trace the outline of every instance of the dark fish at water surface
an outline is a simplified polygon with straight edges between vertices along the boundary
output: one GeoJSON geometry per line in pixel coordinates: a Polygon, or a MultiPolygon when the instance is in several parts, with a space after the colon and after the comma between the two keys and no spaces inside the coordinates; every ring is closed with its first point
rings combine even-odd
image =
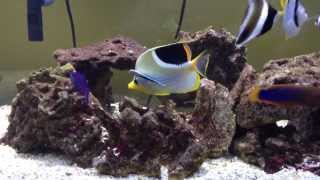
{"type": "Polygon", "coordinates": [[[54,1],[55,0],[27,0],[27,12],[28,32],[28,36],[30,41],[43,41],[43,21],[42,10],[42,6],[47,6],[51,5],[54,1]]]}
{"type": "Polygon", "coordinates": [[[85,98],[85,102],[84,103],[88,105],[89,103],[89,94],[90,92],[88,84],[86,79],[85,76],[78,72],[71,72],[70,74],[70,78],[72,82],[74,89],[80,93],[85,98]]]}
{"type": "Polygon", "coordinates": [[[290,84],[283,84],[279,85],[274,85],[267,87],[256,86],[250,93],[249,96],[249,100],[254,103],[261,103],[282,106],[320,106],[320,88],[303,86],[290,84]]]}

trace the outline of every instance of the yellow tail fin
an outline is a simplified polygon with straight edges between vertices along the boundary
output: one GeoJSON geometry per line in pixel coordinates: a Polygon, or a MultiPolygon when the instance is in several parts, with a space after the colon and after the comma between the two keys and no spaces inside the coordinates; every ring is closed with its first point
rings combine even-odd
{"type": "Polygon", "coordinates": [[[193,67],[201,76],[206,77],[206,74],[209,62],[209,58],[208,55],[209,55],[207,50],[205,50],[201,52],[198,56],[193,59],[191,63],[192,63],[193,67]]]}
{"type": "Polygon", "coordinates": [[[251,91],[249,95],[249,101],[252,102],[259,102],[259,98],[260,88],[259,86],[255,86],[251,91]]]}
{"type": "Polygon", "coordinates": [[[188,44],[187,43],[183,43],[183,47],[187,55],[187,60],[190,61],[191,61],[192,55],[191,49],[190,48],[188,44]]]}
{"type": "Polygon", "coordinates": [[[278,13],[281,15],[283,15],[286,7],[287,5],[287,1],[289,0],[280,0],[281,11],[278,13]]]}

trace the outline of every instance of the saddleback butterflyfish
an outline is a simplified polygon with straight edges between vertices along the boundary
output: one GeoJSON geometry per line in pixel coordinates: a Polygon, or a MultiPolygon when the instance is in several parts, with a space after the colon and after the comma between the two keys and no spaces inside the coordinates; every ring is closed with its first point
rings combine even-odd
{"type": "Polygon", "coordinates": [[[134,69],[129,71],[133,74],[133,81],[128,84],[128,89],[139,91],[149,95],[164,96],[172,94],[178,94],[185,93],[197,90],[200,85],[200,77],[205,75],[209,60],[205,50],[195,56],[192,53],[188,44],[184,42],[180,42],[176,43],[155,47],[148,50],[139,56],[134,69]]]}

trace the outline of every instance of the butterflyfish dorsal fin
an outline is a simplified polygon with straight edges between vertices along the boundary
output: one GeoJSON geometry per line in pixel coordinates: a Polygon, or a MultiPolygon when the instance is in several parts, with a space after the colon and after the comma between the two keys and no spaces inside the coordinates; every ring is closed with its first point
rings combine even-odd
{"type": "Polygon", "coordinates": [[[185,45],[182,43],[174,43],[176,44],[172,44],[165,46],[160,47],[155,49],[154,51],[158,59],[163,62],[169,64],[176,65],[180,65],[188,62],[188,53],[186,49],[185,50],[185,45]]]}
{"type": "Polygon", "coordinates": [[[187,43],[183,43],[183,47],[186,53],[187,59],[188,61],[192,61],[192,52],[189,45],[187,43]]]}
{"type": "Polygon", "coordinates": [[[283,14],[287,5],[288,0],[280,0],[280,5],[281,9],[280,14],[283,14]]]}
{"type": "Polygon", "coordinates": [[[197,57],[195,57],[192,61],[192,66],[201,76],[206,77],[206,73],[208,68],[209,60],[209,59],[208,55],[207,50],[202,51],[197,57]]]}

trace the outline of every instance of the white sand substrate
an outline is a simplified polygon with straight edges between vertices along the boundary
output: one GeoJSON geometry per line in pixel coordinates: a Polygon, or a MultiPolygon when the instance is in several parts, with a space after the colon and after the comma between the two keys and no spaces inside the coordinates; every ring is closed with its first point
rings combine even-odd
{"type": "MultiPolygon", "coordinates": [[[[65,159],[61,156],[51,154],[43,155],[17,154],[15,150],[8,146],[0,145],[0,180],[101,180],[110,180],[127,179],[131,180],[152,179],[141,176],[133,175],[126,178],[117,178],[98,174],[94,168],[87,169],[83,169],[73,164],[68,160],[65,159]]],[[[274,174],[267,174],[263,171],[257,168],[247,164],[235,157],[226,157],[217,159],[209,160],[204,163],[203,164],[198,172],[188,179],[193,180],[274,180],[320,180],[320,177],[308,172],[297,171],[293,169],[286,169],[274,174]]],[[[0,109],[0,138],[5,134],[8,123],[8,116],[10,112],[10,106],[2,106],[0,109]]],[[[163,168],[162,179],[167,179],[166,168],[163,168]]]]}

